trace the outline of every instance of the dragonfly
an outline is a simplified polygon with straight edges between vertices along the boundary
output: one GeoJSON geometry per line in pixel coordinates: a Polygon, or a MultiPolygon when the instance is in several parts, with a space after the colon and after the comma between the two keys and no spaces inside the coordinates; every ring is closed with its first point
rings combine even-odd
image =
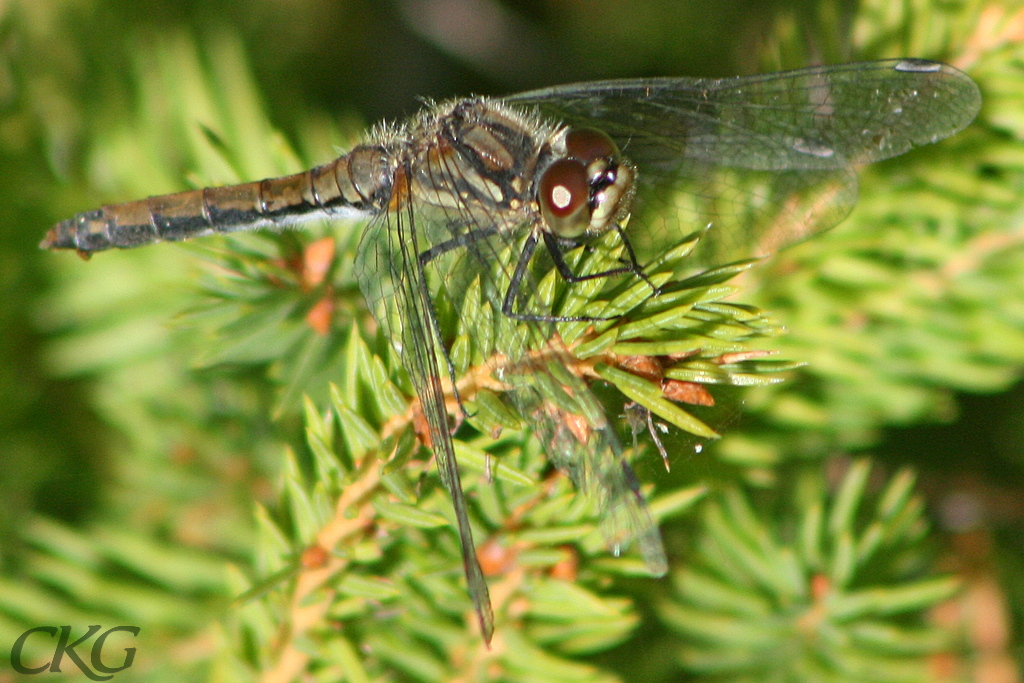
{"type": "Polygon", "coordinates": [[[490,642],[494,620],[487,585],[477,556],[451,430],[462,408],[457,373],[438,320],[439,306],[459,309],[473,277],[482,280],[490,317],[478,327],[498,326],[490,369],[495,385],[507,393],[537,435],[548,457],[599,503],[603,530],[615,555],[634,542],[652,575],[664,575],[669,561],[614,426],[556,333],[562,324],[602,320],[600,316],[560,315],[535,296],[538,284],[533,264],[545,255],[567,287],[609,278],[635,278],[659,293],[641,265],[697,229],[704,231],[689,259],[695,268],[767,255],[833,227],[849,213],[857,197],[856,168],[946,138],[970,124],[981,106],[976,83],[957,69],[938,62],[911,58],[816,67],[774,74],[722,79],[650,78],[564,85],[498,98],[476,96],[428,105],[403,123],[375,128],[362,143],[333,161],[293,175],[142,199],[83,212],[54,226],[42,242],[43,249],[73,249],[83,254],[250,229],[278,229],[311,219],[364,219],[354,270],[363,296],[411,379],[426,427],[423,440],[432,450],[453,505],[467,584],[484,639],[490,642]],[[614,230],[625,248],[620,259],[598,272],[576,273],[567,254],[614,230]]]}

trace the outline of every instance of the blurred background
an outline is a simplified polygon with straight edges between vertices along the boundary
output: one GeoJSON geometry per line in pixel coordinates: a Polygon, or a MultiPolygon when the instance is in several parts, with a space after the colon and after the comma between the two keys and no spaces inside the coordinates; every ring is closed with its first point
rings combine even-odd
{"type": "MultiPolygon", "coordinates": [[[[54,555],[82,566],[110,568],[110,585],[95,585],[91,610],[122,609],[118,600],[100,596],[120,578],[145,576],[128,618],[165,625],[167,651],[184,653],[182,669],[199,678],[214,643],[192,635],[217,612],[223,560],[246,564],[256,533],[251,502],[270,499],[282,448],[303,432],[297,410],[274,413],[278,398],[263,380],[273,365],[219,367],[180,319],[200,297],[193,255],[179,249],[104,255],[85,265],[69,254],[40,253],[36,245],[50,225],[84,209],[210,182],[180,141],[203,133],[181,129],[187,111],[216,121],[222,102],[252,102],[252,118],[227,129],[229,146],[253,132],[271,143],[212,180],[250,179],[332,159],[370,125],[415,113],[423,101],[473,93],[495,95],[574,81],[637,76],[731,76],[827,63],[908,55],[951,60],[975,74],[985,94],[1005,97],[987,111],[986,131],[968,138],[969,179],[956,175],[947,149],[925,152],[947,176],[924,182],[962,190],[948,223],[932,223],[930,238],[964,239],[966,211],[986,225],[1012,220],[987,249],[1020,247],[1020,104],[1013,93],[1019,81],[996,78],[1023,37],[1015,2],[973,3],[941,3],[919,3],[892,22],[914,30],[871,29],[891,19],[884,3],[740,0],[522,0],[0,0],[0,596],[0,642],[10,643],[42,609],[68,615],[89,613],[80,601],[60,602],[75,581],[65,564],[47,573],[39,557],[54,555]],[[192,71],[217,87],[205,91],[179,75],[192,71]],[[161,125],[182,135],[136,137],[134,130],[162,131],[161,125]],[[1002,18],[989,26],[976,20],[987,8],[1002,18]]],[[[998,288],[937,294],[950,347],[939,333],[917,345],[905,336],[893,343],[905,354],[880,369],[899,379],[891,385],[821,359],[822,374],[797,381],[798,390],[821,401],[791,400],[763,424],[830,424],[830,438],[779,437],[771,453],[799,444],[819,457],[830,449],[869,450],[890,467],[916,466],[946,553],[963,554],[998,587],[989,606],[1009,632],[1018,633],[1024,613],[1024,389],[1017,383],[1024,354],[1019,293],[998,288]],[[974,314],[978,300],[990,303],[993,319],[974,314]]],[[[800,300],[800,278],[757,295],[798,335],[787,357],[829,345],[828,337],[799,338],[800,300]]],[[[856,328],[858,275],[836,268],[821,286],[849,306],[832,316],[836,345],[856,328]]],[[[863,193],[897,191],[903,172],[891,165],[890,175],[865,179],[863,193]]],[[[740,445],[731,450],[733,461],[771,470],[774,455],[760,462],[740,445]]],[[[834,246],[819,246],[785,264],[823,263],[834,246]]],[[[879,368],[872,349],[851,352],[867,367],[879,368]]],[[[937,251],[922,258],[922,270],[953,257],[937,251]]],[[[1020,260],[1003,263],[1003,277],[1012,283],[1020,260]]],[[[908,330],[927,326],[927,319],[903,315],[908,330]]],[[[864,221],[891,215],[867,204],[864,221]]],[[[1012,681],[1014,666],[1001,659],[1005,677],[983,680],[1012,681]]],[[[767,395],[751,402],[756,413],[772,400],[767,395]]],[[[1004,637],[998,651],[1022,653],[1004,637]]],[[[873,227],[884,243],[886,224],[880,218],[873,227]]]]}

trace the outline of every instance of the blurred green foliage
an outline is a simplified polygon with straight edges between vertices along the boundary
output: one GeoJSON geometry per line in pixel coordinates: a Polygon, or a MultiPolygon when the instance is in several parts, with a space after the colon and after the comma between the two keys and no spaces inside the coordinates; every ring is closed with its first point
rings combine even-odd
{"type": "MultiPolygon", "coordinates": [[[[940,618],[991,579],[1001,600],[973,607],[1018,635],[1024,622],[1021,510],[1024,394],[1016,387],[1024,354],[1024,250],[1021,246],[1024,155],[1024,5],[1016,2],[644,2],[208,1],[27,0],[0,5],[0,555],[0,652],[32,625],[129,623],[142,626],[132,680],[275,680],[303,670],[307,680],[731,680],[976,680],[982,662],[1022,655],[1019,636],[992,650],[970,637],[968,617],[940,618]],[[501,617],[493,650],[476,643],[443,491],[409,438],[388,443],[407,460],[383,465],[373,457],[386,416],[403,410],[403,379],[387,361],[387,344],[353,324],[366,317],[341,258],[328,286],[304,290],[294,264],[324,229],[102,255],[89,263],[35,249],[47,226],[78,211],[118,200],[301,170],[350,146],[367,124],[414,111],[422,97],[508,92],[556,83],[617,76],[730,75],[849,60],[907,55],[949,60],[977,79],[986,101],[978,123],[954,139],[864,171],[859,209],[844,225],[743,275],[744,298],[772,312],[789,334],[756,344],[808,365],[781,384],[750,387],[723,443],[693,456],[677,433],[666,436],[672,472],[651,451],[637,464],[674,561],[670,580],[650,580],[635,559],[607,556],[588,509],[564,479],[550,478],[537,444],[508,432],[497,441],[480,435],[459,442],[480,540],[497,567],[491,586],[501,617]],[[327,295],[346,326],[325,337],[312,333],[304,315],[327,295]],[[329,590],[300,584],[321,561],[335,571],[329,590]],[[335,512],[338,499],[363,485],[370,493],[346,517],[335,512]],[[339,543],[324,560],[314,552],[327,530],[339,543]]],[[[352,253],[356,227],[339,235],[338,254],[352,253]]],[[[46,660],[40,639],[29,656],[46,660]]]]}

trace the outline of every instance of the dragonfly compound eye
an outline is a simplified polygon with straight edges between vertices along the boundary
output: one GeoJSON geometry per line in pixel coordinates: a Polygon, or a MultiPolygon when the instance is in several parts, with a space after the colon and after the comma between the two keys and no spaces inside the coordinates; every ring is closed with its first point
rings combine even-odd
{"type": "Polygon", "coordinates": [[[587,231],[591,223],[591,186],[587,179],[585,166],[581,161],[573,159],[559,159],[551,164],[543,173],[539,183],[538,199],[543,217],[550,231],[559,237],[575,238],[587,231]]]}
{"type": "Polygon", "coordinates": [[[618,157],[619,151],[613,141],[604,133],[596,129],[584,128],[571,128],[565,132],[566,155],[571,158],[579,159],[585,163],[598,159],[605,158],[610,159],[618,157]]]}
{"type": "Polygon", "coordinates": [[[588,182],[598,190],[615,182],[615,171],[620,163],[619,150],[611,138],[599,130],[586,128],[570,128],[565,133],[564,142],[567,158],[579,160],[586,167],[588,182]]]}
{"type": "Polygon", "coordinates": [[[605,230],[625,212],[632,190],[634,175],[632,166],[621,159],[618,148],[609,136],[599,130],[587,128],[570,128],[565,130],[563,139],[565,157],[553,163],[544,171],[539,184],[539,201],[543,215],[551,232],[561,237],[572,239],[587,233],[597,234],[605,230]]]}

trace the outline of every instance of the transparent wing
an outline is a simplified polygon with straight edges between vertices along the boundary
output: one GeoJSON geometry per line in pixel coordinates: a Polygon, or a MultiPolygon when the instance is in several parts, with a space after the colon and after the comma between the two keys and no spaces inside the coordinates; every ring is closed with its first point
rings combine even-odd
{"type": "Polygon", "coordinates": [[[659,530],[651,518],[633,470],[625,458],[620,441],[606,418],[602,407],[581,378],[572,372],[569,353],[558,347],[557,338],[532,351],[515,363],[506,363],[495,374],[511,388],[509,396],[540,440],[545,452],[559,468],[568,473],[576,486],[593,500],[601,512],[601,528],[610,549],[617,556],[634,542],[650,573],[660,576],[667,571],[668,565],[659,530]]]}
{"type": "Polygon", "coordinates": [[[417,218],[406,187],[397,186],[391,210],[384,212],[368,225],[358,249],[355,266],[361,289],[374,316],[396,348],[416,391],[442,481],[452,500],[456,517],[469,593],[477,612],[483,636],[488,643],[493,633],[493,615],[487,585],[477,557],[449,425],[442,379],[448,376],[447,368],[440,370],[438,339],[432,301],[423,270],[419,265],[418,254],[430,246],[425,244],[426,233],[417,232],[417,218]]]}
{"type": "Polygon", "coordinates": [[[820,67],[760,76],[716,80],[675,78],[609,81],[561,86],[506,97],[510,104],[532,106],[565,123],[599,128],[610,135],[639,170],[635,213],[647,234],[630,229],[655,252],[674,237],[711,226],[695,261],[705,265],[718,258],[737,259],[766,254],[834,226],[849,212],[857,195],[852,166],[888,158],[951,135],[969,124],[980,107],[980,92],[971,79],[952,67],[929,61],[904,59],[820,67]]]}

